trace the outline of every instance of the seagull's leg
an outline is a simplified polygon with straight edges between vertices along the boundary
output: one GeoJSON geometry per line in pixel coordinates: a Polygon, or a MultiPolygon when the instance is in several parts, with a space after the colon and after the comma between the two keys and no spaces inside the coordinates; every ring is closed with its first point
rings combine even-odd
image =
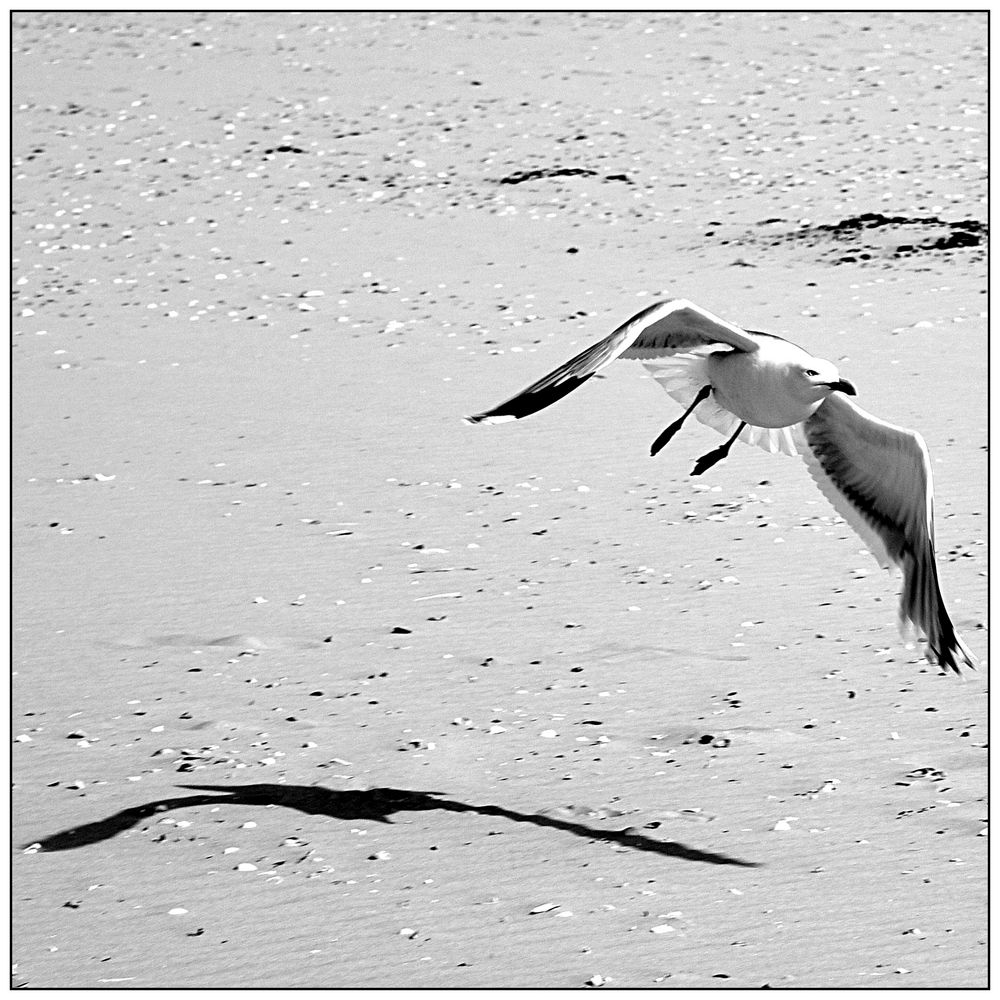
{"type": "Polygon", "coordinates": [[[700,389],[693,402],[683,414],[663,431],[652,444],[650,452],[651,456],[655,456],[680,428],[686,419],[700,402],[707,398],[712,389],[712,385],[705,385],[700,389]]]}
{"type": "Polygon", "coordinates": [[[731,447],[736,440],[743,429],[746,425],[746,421],[741,421],[734,434],[721,446],[707,453],[697,460],[691,475],[700,475],[727,456],[731,447]]]}

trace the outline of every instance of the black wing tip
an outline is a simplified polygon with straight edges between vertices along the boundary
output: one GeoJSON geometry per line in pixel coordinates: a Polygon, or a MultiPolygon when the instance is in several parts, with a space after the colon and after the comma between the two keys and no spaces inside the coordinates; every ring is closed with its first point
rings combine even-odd
{"type": "Polygon", "coordinates": [[[928,658],[940,667],[942,674],[946,675],[951,671],[957,676],[964,677],[962,666],[974,671],[978,670],[978,660],[965,644],[963,640],[956,635],[953,642],[944,645],[942,649],[935,649],[927,648],[928,658]]]}
{"type": "Polygon", "coordinates": [[[978,669],[978,662],[975,657],[968,653],[963,651],[959,657],[950,654],[940,659],[939,663],[945,671],[950,670],[957,676],[966,676],[963,672],[962,665],[975,673],[978,669]]]}
{"type": "Polygon", "coordinates": [[[473,426],[485,423],[502,423],[518,419],[519,415],[511,412],[502,408],[497,409],[463,417],[463,422],[473,426]]]}
{"type": "Polygon", "coordinates": [[[552,384],[539,383],[527,389],[491,410],[465,417],[465,422],[474,425],[482,423],[502,423],[520,419],[531,415],[561,399],[595,374],[591,372],[580,376],[566,376],[552,384]]]}

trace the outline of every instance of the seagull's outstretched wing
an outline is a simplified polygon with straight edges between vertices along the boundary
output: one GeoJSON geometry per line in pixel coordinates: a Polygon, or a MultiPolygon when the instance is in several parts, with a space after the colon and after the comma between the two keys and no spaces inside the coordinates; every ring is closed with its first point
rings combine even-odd
{"type": "Polygon", "coordinates": [[[760,345],[754,336],[684,299],[659,302],[643,310],[606,337],[514,396],[490,410],[466,418],[469,423],[498,423],[525,417],[559,400],[618,357],[646,360],[713,345],[725,346],[746,352],[756,351],[760,345]]]}
{"type": "Polygon", "coordinates": [[[913,626],[926,636],[929,659],[960,674],[960,662],[974,669],[977,661],[956,631],[942,599],[935,562],[932,481],[928,452],[920,434],[884,422],[864,411],[839,392],[830,396],[801,427],[806,463],[819,488],[850,525],[857,531],[878,561],[888,569],[893,563],[902,570],[904,580],[899,612],[902,627],[913,626]]]}

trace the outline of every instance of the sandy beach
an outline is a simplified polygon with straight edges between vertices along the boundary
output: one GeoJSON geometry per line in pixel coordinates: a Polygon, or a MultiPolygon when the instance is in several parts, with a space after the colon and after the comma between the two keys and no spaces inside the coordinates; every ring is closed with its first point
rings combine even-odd
{"type": "Polygon", "coordinates": [[[987,982],[987,670],[947,677],[898,637],[898,587],[816,489],[800,460],[741,446],[702,478],[688,472],[719,436],[693,422],[653,460],[648,445],[679,410],[634,363],[622,362],[545,412],[511,425],[471,428],[460,419],[506,398],[659,298],[685,297],[745,328],[774,332],[837,364],[868,411],[923,434],[932,458],[940,581],[956,624],[977,656],[987,657],[986,17],[985,13],[158,13],[15,13],[13,31],[13,925],[14,985],[30,988],[269,987],[366,988],[983,988],[987,982]]]}

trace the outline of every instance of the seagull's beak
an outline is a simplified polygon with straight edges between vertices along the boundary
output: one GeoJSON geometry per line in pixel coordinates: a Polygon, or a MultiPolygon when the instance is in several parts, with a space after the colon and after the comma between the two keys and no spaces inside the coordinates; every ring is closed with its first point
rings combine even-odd
{"type": "Polygon", "coordinates": [[[831,390],[839,391],[847,395],[855,396],[857,395],[857,391],[854,385],[849,381],[845,379],[841,379],[835,382],[826,383],[831,390]]]}

